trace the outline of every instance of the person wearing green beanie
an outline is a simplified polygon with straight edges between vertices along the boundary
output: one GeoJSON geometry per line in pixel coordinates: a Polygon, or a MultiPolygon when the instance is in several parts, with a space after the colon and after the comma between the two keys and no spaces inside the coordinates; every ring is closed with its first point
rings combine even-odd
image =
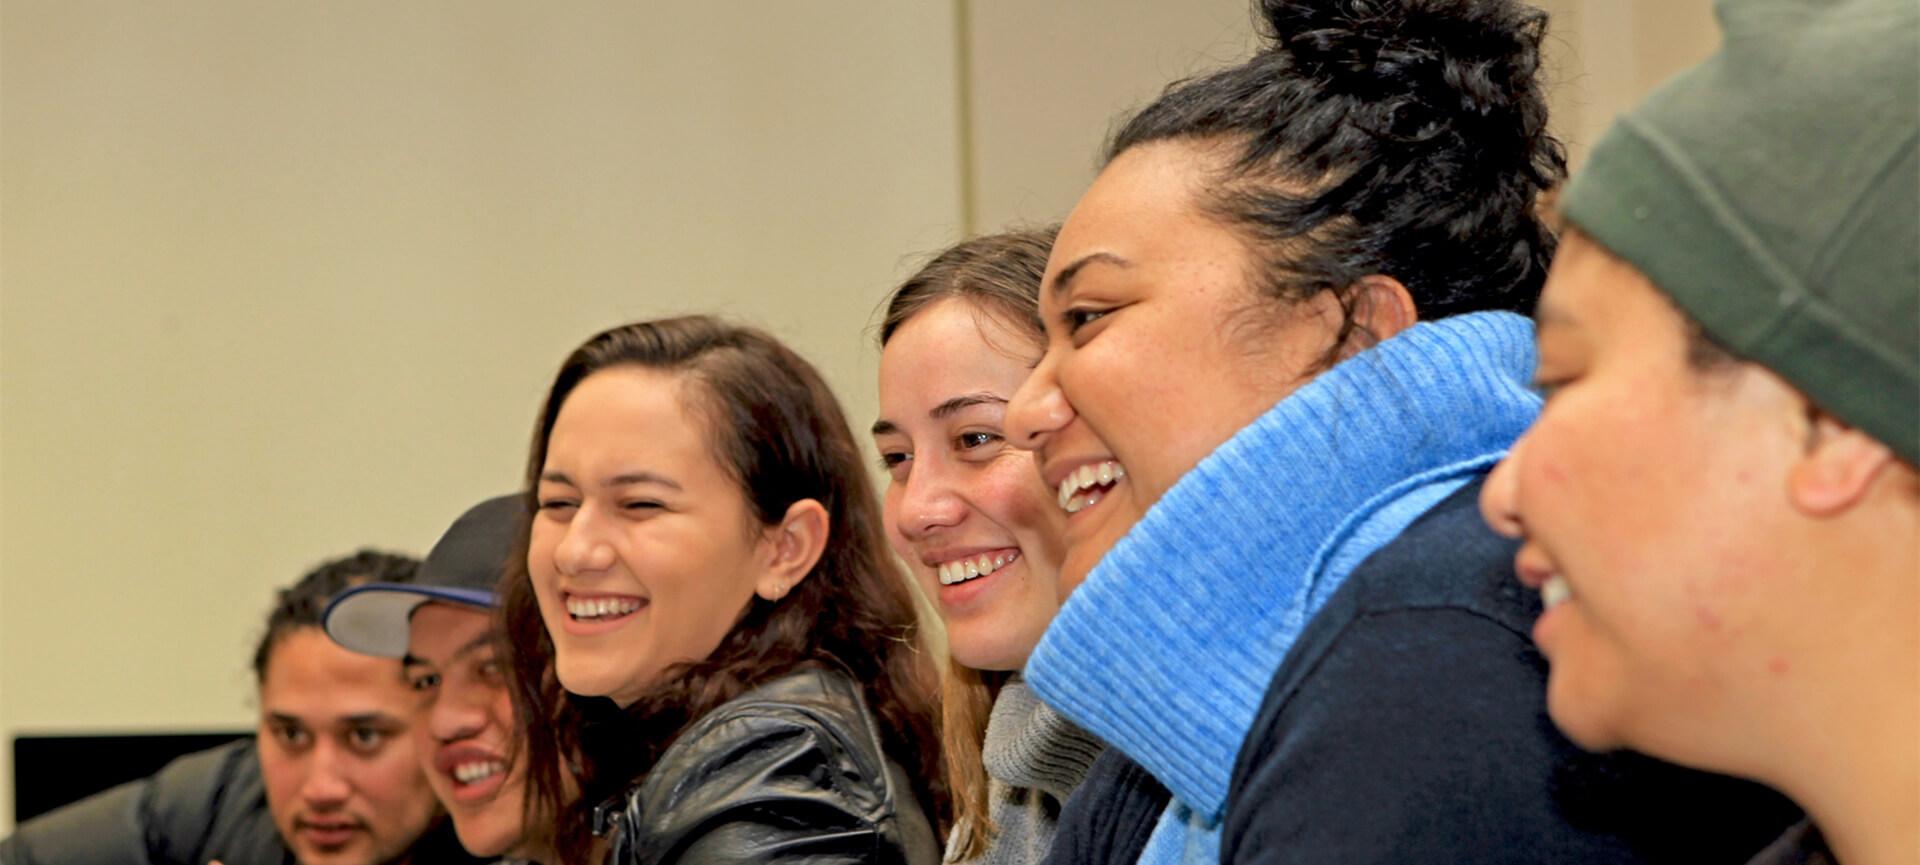
{"type": "Polygon", "coordinates": [[[1481,509],[1495,530],[1522,539],[1515,570],[1545,601],[1533,637],[1550,660],[1548,710],[1567,736],[1588,749],[1630,748],[1687,765],[1759,780],[1793,797],[1810,818],[1755,862],[1920,863],[1920,368],[1920,1],[1900,0],[1723,0],[1716,6],[1725,39],[1712,59],[1672,80],[1608,131],[1562,198],[1567,229],[1536,312],[1543,413],[1485,484],[1481,509]]]}

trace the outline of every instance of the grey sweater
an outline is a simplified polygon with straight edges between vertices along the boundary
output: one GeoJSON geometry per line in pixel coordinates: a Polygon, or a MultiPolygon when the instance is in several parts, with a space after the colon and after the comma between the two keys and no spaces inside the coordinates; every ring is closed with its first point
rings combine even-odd
{"type": "Polygon", "coordinates": [[[980,855],[963,861],[950,852],[947,862],[971,865],[1034,865],[1044,859],[1051,846],[1062,802],[1077,788],[1105,745],[1040,702],[1017,675],[1003,686],[991,710],[983,747],[983,762],[988,779],[989,817],[997,829],[980,855]]]}

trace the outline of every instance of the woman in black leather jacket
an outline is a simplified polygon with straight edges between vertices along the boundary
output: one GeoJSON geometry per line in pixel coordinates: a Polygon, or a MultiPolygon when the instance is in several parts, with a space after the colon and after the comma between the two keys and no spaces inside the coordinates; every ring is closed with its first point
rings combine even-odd
{"type": "Polygon", "coordinates": [[[553,820],[561,858],[578,863],[606,854],[613,863],[935,863],[940,858],[932,816],[945,810],[938,779],[935,684],[907,583],[886,551],[878,509],[851,432],[832,393],[810,365],[763,332],[697,316],[626,325],[598,334],[567,357],[550,391],[531,445],[527,493],[536,508],[501,589],[517,711],[528,735],[529,820],[553,820]]]}

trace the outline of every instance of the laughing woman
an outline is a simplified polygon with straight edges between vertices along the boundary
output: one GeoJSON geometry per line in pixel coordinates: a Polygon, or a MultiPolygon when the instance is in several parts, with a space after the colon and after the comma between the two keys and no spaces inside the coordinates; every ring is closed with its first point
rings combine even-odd
{"type": "Polygon", "coordinates": [[[1054,859],[1071,862],[1532,862],[1743,861],[1790,820],[1765,792],[1746,786],[1678,800],[1718,780],[1631,758],[1589,758],[1555,732],[1543,711],[1544,662],[1527,640],[1539,599],[1513,590],[1512,549],[1479,523],[1474,494],[1484,474],[1537,413],[1529,321],[1554,243],[1535,211],[1537,197],[1565,173],[1536,75],[1546,16],[1511,0],[1268,0],[1268,45],[1245,64],[1176,85],[1118,130],[1103,170],[1067,219],[1052,251],[1041,296],[1046,355],[1008,407],[1008,437],[1035,452],[1067,518],[1062,583],[1074,588],[1025,669],[1036,694],[1110,745],[1063,817],[1054,859]],[[1145,827],[1115,816],[1158,811],[1145,827]]]}
{"type": "Polygon", "coordinates": [[[1040,355],[1044,339],[1037,311],[1039,284],[1054,233],[1050,228],[970,239],[936,256],[891,296],[881,328],[880,417],[873,427],[874,441],[890,480],[884,500],[888,535],[946,624],[950,657],[943,695],[944,753],[956,817],[946,861],[987,864],[1039,862],[1050,848],[1059,809],[1101,751],[1100,743],[1036,700],[1016,674],[1058,609],[1060,535],[1065,519],[1042,484],[1030,453],[1008,447],[1004,434],[1005,405],[1040,355]]]}
{"type": "Polygon", "coordinates": [[[528,492],[536,512],[503,588],[517,711],[529,731],[529,811],[560,814],[556,834],[562,859],[582,862],[602,843],[615,864],[687,862],[934,863],[939,849],[927,816],[940,808],[933,683],[908,585],[889,558],[857,447],[836,400],[811,365],[760,331],[692,316],[627,325],[596,335],[564,361],[538,422],[528,465],[528,492]]]}

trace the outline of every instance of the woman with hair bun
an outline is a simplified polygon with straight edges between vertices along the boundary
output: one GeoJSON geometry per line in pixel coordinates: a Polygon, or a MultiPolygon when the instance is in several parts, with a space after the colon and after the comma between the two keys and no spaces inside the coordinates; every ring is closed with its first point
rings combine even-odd
{"type": "Polygon", "coordinates": [[[1761,788],[1627,756],[1587,756],[1557,733],[1543,710],[1544,662],[1527,639],[1540,599],[1514,588],[1511,546],[1480,524],[1475,497],[1483,476],[1537,414],[1529,320],[1555,242],[1536,205],[1566,171],[1538,79],[1545,14],[1512,0],[1273,0],[1259,4],[1267,44],[1245,63],[1173,86],[1116,132],[1104,168],[1061,228],[1040,293],[1047,351],[1008,409],[1009,440],[1033,450],[1067,520],[1061,583],[1070,594],[1024,670],[1035,694],[1110,746],[1063,814],[1051,862],[1742,862],[1791,822],[1791,810],[1761,788]]]}
{"type": "Polygon", "coordinates": [[[516,711],[527,736],[528,819],[554,814],[555,851],[564,862],[659,863],[854,863],[932,865],[940,858],[930,815],[942,812],[934,684],[909,586],[889,555],[858,447],[834,396],[813,367],[766,333],[700,315],[630,324],[594,335],[563,361],[538,420],[526,469],[531,521],[502,580],[502,611],[516,711]]]}

